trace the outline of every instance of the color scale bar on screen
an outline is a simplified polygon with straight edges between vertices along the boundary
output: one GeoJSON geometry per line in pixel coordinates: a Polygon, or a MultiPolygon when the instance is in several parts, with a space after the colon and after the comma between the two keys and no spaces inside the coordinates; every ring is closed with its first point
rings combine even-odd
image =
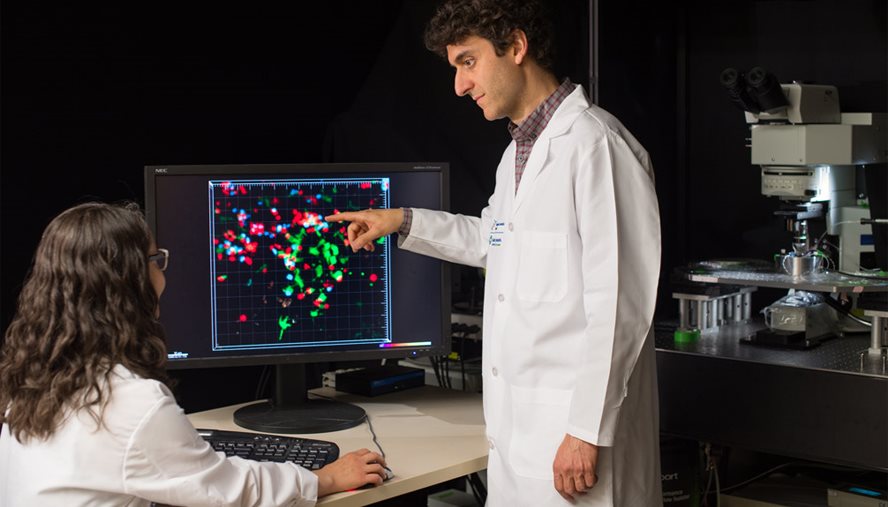
{"type": "Polygon", "coordinates": [[[397,343],[382,343],[378,346],[381,348],[404,347],[411,347],[430,346],[432,341],[426,341],[424,342],[419,342],[397,343]]]}

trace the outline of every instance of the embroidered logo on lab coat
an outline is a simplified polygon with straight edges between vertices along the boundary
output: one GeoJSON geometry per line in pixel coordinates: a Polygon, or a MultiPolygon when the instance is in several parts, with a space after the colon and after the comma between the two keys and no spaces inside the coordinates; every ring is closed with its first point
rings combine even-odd
{"type": "Polygon", "coordinates": [[[490,231],[489,236],[489,246],[498,247],[502,245],[503,236],[505,227],[505,223],[497,220],[493,220],[490,231]]]}

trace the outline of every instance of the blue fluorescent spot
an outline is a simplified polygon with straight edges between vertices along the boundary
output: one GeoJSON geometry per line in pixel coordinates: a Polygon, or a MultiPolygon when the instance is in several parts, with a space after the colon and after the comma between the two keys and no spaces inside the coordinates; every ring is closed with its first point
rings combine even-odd
{"type": "Polygon", "coordinates": [[[245,262],[245,256],[240,256],[239,259],[240,262],[245,262]]]}
{"type": "Polygon", "coordinates": [[[333,288],[334,287],[330,286],[326,288],[327,293],[328,292],[331,292],[333,288]]]}
{"type": "Polygon", "coordinates": [[[292,274],[287,274],[286,277],[286,279],[292,281],[294,278],[292,274]]]}
{"type": "Polygon", "coordinates": [[[318,193],[315,197],[317,198],[315,199],[321,199],[322,195],[318,193]]]}

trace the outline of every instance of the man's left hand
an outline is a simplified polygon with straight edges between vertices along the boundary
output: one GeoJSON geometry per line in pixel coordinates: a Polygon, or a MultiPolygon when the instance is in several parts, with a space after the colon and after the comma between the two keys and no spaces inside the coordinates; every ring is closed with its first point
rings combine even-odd
{"type": "Polygon", "coordinates": [[[559,447],[553,463],[554,481],[555,488],[563,498],[569,501],[573,501],[575,495],[582,494],[594,487],[598,480],[596,472],[598,453],[598,446],[584,441],[567,434],[559,447]]]}

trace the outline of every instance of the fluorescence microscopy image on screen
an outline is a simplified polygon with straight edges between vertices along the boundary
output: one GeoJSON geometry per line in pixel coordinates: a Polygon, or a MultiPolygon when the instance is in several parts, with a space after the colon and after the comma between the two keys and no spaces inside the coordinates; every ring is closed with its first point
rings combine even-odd
{"type": "Polygon", "coordinates": [[[330,178],[312,179],[212,180],[209,184],[213,341],[213,350],[239,350],[382,343],[391,342],[390,315],[390,246],[386,237],[378,239],[374,251],[351,252],[345,223],[327,223],[324,217],[333,213],[389,206],[389,178],[330,178]]]}

